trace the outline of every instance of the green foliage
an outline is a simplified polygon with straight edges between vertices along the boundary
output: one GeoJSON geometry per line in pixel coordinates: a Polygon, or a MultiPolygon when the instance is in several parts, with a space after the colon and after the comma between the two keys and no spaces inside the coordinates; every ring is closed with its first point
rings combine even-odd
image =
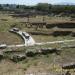
{"type": "Polygon", "coordinates": [[[37,3],[36,9],[42,11],[49,11],[49,7],[50,8],[48,3],[39,3],[38,5],[37,3]]]}
{"type": "Polygon", "coordinates": [[[17,13],[22,12],[20,13],[24,12],[22,13],[27,12],[28,12],[28,13],[32,11],[33,12],[32,10],[34,10],[34,13],[39,13],[37,12],[44,13],[45,12],[49,14],[53,13],[56,14],[60,14],[61,13],[66,14],[70,14],[75,13],[75,5],[53,5],[46,3],[38,3],[37,5],[33,6],[19,5],[13,5],[9,4],[1,5],[0,3],[0,9],[5,10],[6,11],[11,10],[15,12],[19,12],[17,13]],[[24,11],[21,11],[22,10],[24,11]]]}
{"type": "Polygon", "coordinates": [[[0,9],[4,9],[3,8],[0,4],[0,9]]]}

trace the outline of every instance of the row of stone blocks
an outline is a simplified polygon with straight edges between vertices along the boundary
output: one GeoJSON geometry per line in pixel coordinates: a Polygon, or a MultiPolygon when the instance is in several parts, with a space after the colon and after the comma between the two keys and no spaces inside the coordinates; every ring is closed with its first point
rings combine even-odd
{"type": "Polygon", "coordinates": [[[35,57],[37,55],[44,55],[52,53],[60,54],[60,51],[62,51],[55,48],[46,48],[48,49],[44,48],[46,49],[42,48],[44,49],[40,49],[33,51],[3,51],[0,55],[0,59],[7,58],[11,59],[11,60],[16,62],[21,61],[27,58],[28,57],[35,57]]]}

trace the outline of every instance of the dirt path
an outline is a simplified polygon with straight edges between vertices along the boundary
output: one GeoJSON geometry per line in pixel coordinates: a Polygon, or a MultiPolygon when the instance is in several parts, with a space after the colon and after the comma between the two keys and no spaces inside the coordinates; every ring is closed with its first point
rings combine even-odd
{"type": "MultiPolygon", "coordinates": [[[[53,44],[59,44],[63,43],[74,42],[75,40],[75,39],[73,40],[68,40],[58,41],[48,42],[36,43],[35,42],[34,47],[35,45],[39,45],[40,47],[40,45],[53,44]]],[[[18,44],[20,45],[10,45],[6,46],[9,48],[16,47],[25,47],[27,45],[23,44],[18,44]]]]}

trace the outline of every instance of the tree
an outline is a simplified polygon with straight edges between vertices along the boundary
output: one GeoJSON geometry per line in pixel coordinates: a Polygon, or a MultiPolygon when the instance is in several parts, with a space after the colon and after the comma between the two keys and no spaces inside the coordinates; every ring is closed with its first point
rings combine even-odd
{"type": "Polygon", "coordinates": [[[3,9],[2,5],[0,3],[0,9],[3,9]]]}
{"type": "Polygon", "coordinates": [[[20,5],[16,5],[16,8],[19,9],[20,7],[20,5]]]}
{"type": "Polygon", "coordinates": [[[48,3],[39,3],[36,5],[36,9],[40,11],[49,11],[49,7],[50,8],[48,3]]]}

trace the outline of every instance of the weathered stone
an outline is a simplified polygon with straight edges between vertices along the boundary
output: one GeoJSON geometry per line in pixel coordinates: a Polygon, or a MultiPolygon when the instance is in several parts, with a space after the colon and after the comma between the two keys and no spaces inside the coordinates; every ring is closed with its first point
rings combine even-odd
{"type": "Polygon", "coordinates": [[[75,69],[75,63],[72,63],[68,64],[64,64],[62,67],[62,69],[75,69]]]}
{"type": "Polygon", "coordinates": [[[26,51],[26,56],[29,57],[34,57],[36,54],[36,52],[28,51],[27,53],[26,51]]]}
{"type": "Polygon", "coordinates": [[[54,36],[64,36],[69,35],[73,32],[69,31],[55,31],[51,34],[54,36]]]}
{"type": "Polygon", "coordinates": [[[26,59],[26,55],[24,54],[16,54],[9,59],[13,60],[14,62],[18,62],[23,60],[26,59]]]}

